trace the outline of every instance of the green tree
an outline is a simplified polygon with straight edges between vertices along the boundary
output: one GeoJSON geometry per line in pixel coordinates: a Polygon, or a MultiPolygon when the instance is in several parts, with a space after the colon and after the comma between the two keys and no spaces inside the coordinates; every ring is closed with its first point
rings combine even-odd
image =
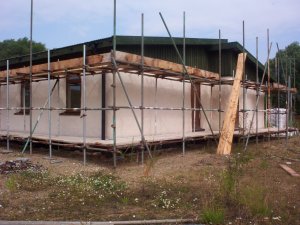
{"type": "MultiPolygon", "coordinates": [[[[30,41],[28,38],[24,37],[17,40],[11,39],[0,42],[0,60],[19,56],[24,55],[28,55],[30,51],[30,41]]],[[[39,52],[41,51],[45,51],[46,49],[45,45],[41,43],[33,41],[32,46],[33,53],[39,52]]]]}
{"type": "MultiPolygon", "coordinates": [[[[273,79],[277,82],[277,76],[275,72],[275,58],[277,58],[278,62],[278,68],[277,73],[278,71],[280,76],[279,80],[280,83],[287,85],[288,76],[290,75],[291,81],[291,87],[296,87],[298,91],[298,92],[295,97],[296,101],[296,113],[300,115],[300,59],[300,47],[299,42],[294,42],[290,44],[284,49],[279,51],[278,51],[274,59],[271,60],[271,74],[273,75],[273,79]]],[[[281,94],[280,101],[281,106],[279,107],[285,107],[285,94],[281,94]]],[[[274,105],[277,105],[277,97],[272,100],[274,101],[274,105]]]]}

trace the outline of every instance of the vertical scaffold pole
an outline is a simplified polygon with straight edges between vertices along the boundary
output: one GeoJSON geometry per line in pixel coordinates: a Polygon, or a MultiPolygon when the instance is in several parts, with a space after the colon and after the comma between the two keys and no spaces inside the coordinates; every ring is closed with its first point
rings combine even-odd
{"type": "MultiPolygon", "coordinates": [[[[278,87],[277,94],[277,111],[275,115],[276,115],[277,124],[278,128],[278,132],[277,136],[279,140],[280,134],[279,135],[280,128],[280,115],[281,117],[280,110],[280,91],[278,87]]],[[[279,58],[276,57],[275,60],[275,70],[277,77],[277,81],[278,85],[280,83],[279,74],[279,58]]]]}
{"type": "MultiPolygon", "coordinates": [[[[297,121],[295,120],[296,118],[295,119],[296,111],[296,96],[294,93],[293,97],[294,95],[293,110],[293,121],[297,121]]],[[[295,70],[295,66],[296,62],[294,57],[293,72],[293,81],[294,79],[293,85],[294,83],[293,87],[296,88],[296,83],[295,70]]]]}
{"type": "MultiPolygon", "coordinates": [[[[268,134],[268,142],[270,142],[270,116],[271,102],[271,98],[270,94],[271,96],[270,87],[270,61],[268,58],[268,64],[267,62],[268,66],[268,90],[267,107],[267,116],[268,114],[267,118],[268,134]]],[[[267,29],[267,46],[269,46],[269,29],[267,29]]]]}
{"type": "MultiPolygon", "coordinates": [[[[116,68],[114,68],[113,73],[113,82],[112,86],[113,90],[113,116],[112,120],[113,124],[112,123],[113,133],[113,165],[115,169],[117,165],[116,153],[117,149],[116,148],[116,68]]],[[[114,0],[114,11],[113,30],[113,57],[117,56],[116,55],[116,0],[114,0]]]]}
{"type": "MultiPolygon", "coordinates": [[[[58,78],[56,82],[57,82],[58,87],[57,98],[57,103],[59,108],[60,106],[60,79],[58,78]]],[[[60,116],[57,116],[57,135],[60,136],[60,116]]],[[[57,147],[58,151],[59,149],[59,144],[57,147]]],[[[59,115],[60,112],[61,111],[57,111],[59,115]]]]}
{"type": "Polygon", "coordinates": [[[144,14],[142,14],[141,17],[141,144],[142,142],[141,149],[141,155],[142,165],[144,162],[144,145],[143,141],[144,131],[144,14]]]}
{"type": "MultiPolygon", "coordinates": [[[[259,84],[258,67],[258,37],[256,37],[256,101],[258,100],[259,96],[259,84]]],[[[256,146],[258,143],[258,106],[255,111],[256,117],[256,146]]]]}
{"type": "Polygon", "coordinates": [[[286,113],[286,144],[288,144],[288,128],[289,124],[290,110],[290,95],[291,81],[290,72],[289,74],[287,70],[287,79],[288,83],[287,88],[288,86],[287,94],[287,98],[286,113]]]}
{"type": "Polygon", "coordinates": [[[83,45],[83,116],[82,114],[83,118],[83,161],[84,167],[86,164],[86,119],[87,115],[86,106],[86,45],[83,45]]]}
{"type": "Polygon", "coordinates": [[[185,152],[185,72],[184,68],[186,64],[186,37],[185,20],[185,12],[183,12],[183,81],[182,79],[183,86],[183,90],[182,107],[182,118],[183,116],[182,123],[182,153],[184,156],[185,152]]]}
{"type": "Polygon", "coordinates": [[[30,114],[30,134],[29,138],[30,142],[30,154],[32,154],[32,128],[33,130],[32,121],[32,112],[33,114],[32,107],[32,74],[32,42],[33,24],[33,0],[31,0],[31,8],[30,25],[30,75],[30,89],[30,110],[29,108],[30,114]]]}
{"type": "Polygon", "coordinates": [[[6,82],[7,80],[6,85],[6,99],[7,115],[7,122],[6,120],[7,124],[7,148],[8,152],[10,148],[10,139],[9,134],[10,126],[10,122],[9,118],[10,120],[9,113],[10,113],[9,106],[10,108],[9,99],[9,60],[7,60],[7,65],[6,82]]]}
{"type": "Polygon", "coordinates": [[[221,125],[222,127],[221,120],[221,114],[222,110],[221,106],[222,102],[222,93],[221,95],[222,90],[221,88],[222,82],[221,77],[222,79],[222,74],[221,76],[222,70],[222,63],[221,59],[222,61],[221,50],[221,31],[219,28],[219,111],[218,109],[219,113],[219,135],[221,135],[221,125]]]}
{"type": "MultiPolygon", "coordinates": [[[[280,126],[280,116],[281,118],[280,109],[280,92],[278,87],[277,92],[277,114],[276,118],[277,122],[277,128],[278,134],[277,136],[279,140],[280,134],[279,136],[280,126]]],[[[280,72],[279,61],[279,57],[277,58],[276,56],[275,61],[275,69],[277,77],[277,84],[281,83],[280,82],[280,78],[279,78],[280,73],[279,70],[280,72]]]]}
{"type": "Polygon", "coordinates": [[[23,124],[24,134],[26,131],[26,106],[25,93],[26,95],[25,91],[25,87],[27,83],[21,83],[24,85],[21,85],[22,97],[21,101],[22,101],[23,118],[23,124]]]}
{"type": "Polygon", "coordinates": [[[50,56],[50,50],[48,50],[48,69],[47,67],[48,73],[48,126],[49,132],[48,130],[49,146],[49,157],[51,160],[52,156],[52,141],[51,124],[52,123],[51,118],[52,120],[51,113],[51,87],[50,77],[51,73],[50,56]]]}
{"type": "Polygon", "coordinates": [[[242,108],[243,107],[242,111],[243,121],[243,126],[242,133],[244,138],[246,126],[246,114],[245,110],[246,106],[246,94],[245,83],[246,79],[245,60],[245,24],[244,20],[242,24],[243,34],[243,60],[244,64],[243,69],[243,94],[242,92],[243,96],[243,104],[242,108]]]}

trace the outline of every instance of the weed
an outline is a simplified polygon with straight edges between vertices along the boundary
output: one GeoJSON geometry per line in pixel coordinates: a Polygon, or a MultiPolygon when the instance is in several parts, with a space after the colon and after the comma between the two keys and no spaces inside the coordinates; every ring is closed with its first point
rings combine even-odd
{"type": "Polygon", "coordinates": [[[51,180],[49,179],[49,175],[47,171],[36,171],[28,170],[20,173],[11,175],[7,181],[6,182],[6,186],[10,191],[14,191],[20,189],[22,189],[28,191],[33,191],[45,188],[51,184],[51,180]]]}
{"type": "Polygon", "coordinates": [[[12,175],[6,180],[5,185],[5,186],[9,191],[13,192],[17,190],[19,186],[19,184],[17,182],[16,175],[12,175]]]}
{"type": "Polygon", "coordinates": [[[263,158],[260,164],[260,168],[265,169],[267,169],[269,166],[269,164],[265,158],[263,158]]]}
{"type": "Polygon", "coordinates": [[[224,213],[224,209],[221,208],[216,206],[211,206],[213,207],[208,207],[204,208],[202,213],[200,217],[201,218],[201,222],[207,224],[224,224],[225,217],[224,213]]]}
{"type": "Polygon", "coordinates": [[[242,190],[240,199],[241,203],[247,207],[254,216],[268,216],[272,213],[267,203],[267,200],[266,191],[260,187],[256,186],[250,186],[252,187],[247,187],[243,190],[242,190]]]}

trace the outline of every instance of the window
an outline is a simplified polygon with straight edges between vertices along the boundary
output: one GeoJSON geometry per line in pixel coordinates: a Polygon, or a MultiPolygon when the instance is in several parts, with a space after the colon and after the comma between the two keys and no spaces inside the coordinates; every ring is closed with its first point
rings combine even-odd
{"type": "Polygon", "coordinates": [[[27,80],[26,82],[22,83],[21,84],[20,98],[21,102],[20,106],[23,108],[24,107],[28,109],[22,109],[16,113],[14,114],[17,115],[23,115],[25,113],[27,116],[30,112],[30,84],[27,80]]]}
{"type": "MultiPolygon", "coordinates": [[[[69,74],[66,79],[66,107],[69,108],[80,108],[81,106],[81,78],[79,75],[69,74]]],[[[80,115],[80,110],[76,110],[68,109],[70,110],[66,110],[63,114],[70,115],[80,115]]]]}

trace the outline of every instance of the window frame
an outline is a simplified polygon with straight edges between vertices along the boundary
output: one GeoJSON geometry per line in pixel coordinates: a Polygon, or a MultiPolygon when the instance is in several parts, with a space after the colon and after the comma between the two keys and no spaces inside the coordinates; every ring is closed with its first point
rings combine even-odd
{"type": "Polygon", "coordinates": [[[81,76],[78,74],[67,74],[66,79],[66,108],[69,108],[64,111],[65,112],[60,113],[60,115],[73,115],[77,116],[80,115],[81,111],[82,110],[77,110],[71,109],[72,101],[72,97],[70,94],[70,87],[73,85],[78,85],[79,87],[79,91],[80,95],[79,99],[76,100],[80,102],[79,103],[78,107],[73,107],[76,108],[81,108],[81,85],[82,81],[81,80],[81,76]],[[77,78],[78,79],[73,79],[73,78],[77,78]]]}
{"type": "Polygon", "coordinates": [[[13,115],[29,115],[30,113],[30,82],[28,81],[26,81],[21,83],[20,96],[20,107],[23,109],[21,109],[13,115]],[[24,104],[23,98],[25,93],[25,107],[26,109],[22,108],[24,107],[23,103],[24,104]],[[26,91],[28,94],[28,98],[26,102],[26,99],[26,91]]]}

